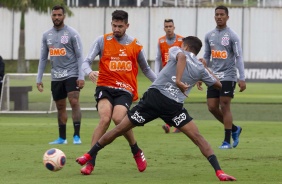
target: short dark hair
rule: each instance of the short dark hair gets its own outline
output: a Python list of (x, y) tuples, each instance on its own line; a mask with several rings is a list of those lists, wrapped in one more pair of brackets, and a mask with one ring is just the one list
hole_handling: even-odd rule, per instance
[(229, 12), (227, 7), (222, 5), (219, 6), (218, 5), (215, 9), (216, 12), (217, 9), (221, 9), (225, 10), (225, 11), (228, 17)]
[(172, 22), (173, 24), (173, 19), (166, 19), (164, 20), (165, 24), (167, 22)]
[(59, 5), (55, 5), (52, 9), (53, 10), (51, 11), (56, 10), (62, 9), (63, 13), (64, 14), (65, 14), (65, 10), (63, 6)]
[(126, 11), (120, 10), (115, 10), (112, 14), (112, 20), (121, 20), (125, 22), (126, 23), (128, 23), (128, 13)]
[(201, 41), (198, 37), (193, 36), (189, 36), (184, 38), (183, 39), (183, 43), (184, 45), (188, 45), (190, 49), (190, 51), (194, 53), (196, 56), (200, 51), (202, 46), (202, 42)]

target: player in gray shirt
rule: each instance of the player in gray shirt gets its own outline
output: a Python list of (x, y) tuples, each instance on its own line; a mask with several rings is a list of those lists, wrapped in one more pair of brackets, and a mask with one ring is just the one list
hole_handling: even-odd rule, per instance
[(221, 84), (205, 65), (205, 62), (201, 63), (196, 57), (202, 46), (202, 42), (196, 37), (190, 36), (183, 39), (182, 50), (178, 47), (172, 47), (169, 51), (169, 60), (167, 65), (159, 74), (157, 78), (148, 90), (144, 94), (136, 106), (132, 108), (118, 125), (112, 130), (103, 135), (87, 153), (75, 160), (80, 164), (83, 165), (101, 150), (105, 146), (109, 144), (119, 136), (122, 135), (129, 130), (137, 126), (143, 126), (156, 118), (160, 118), (172, 126), (176, 127), (191, 139), (194, 144), (198, 146), (201, 152), (208, 160), (214, 169), (217, 177), (221, 181), (233, 181), (237, 179), (232, 176), (229, 176), (223, 172), (213, 151), (209, 144), (200, 133), (196, 125), (186, 109), (183, 107), (184, 99), (186, 98), (197, 81), (202, 80), (206, 85), (215, 87), (217, 89), (221, 89)]
[(84, 74), (81, 67), (83, 61), (81, 40), (78, 32), (74, 29), (64, 24), (65, 12), (64, 8), (61, 6), (54, 6), (52, 10), (52, 14), (51, 16), (54, 26), (43, 34), (41, 46), (41, 54), (39, 62), (37, 78), (37, 87), (40, 92), (43, 92), (43, 86), (42, 79), (45, 68), (48, 61), (48, 55), (50, 56), (51, 70), (51, 87), (52, 95), (58, 111), (58, 116), (59, 138), (48, 144), (67, 144), (66, 133), (67, 114), (66, 109), (66, 97), (69, 101), (72, 109), (72, 116), (74, 128), (73, 143), (76, 144), (81, 144), (80, 135), (81, 114), (79, 100), (79, 94), (84, 85)]
[[(246, 88), (244, 70), (244, 66), (242, 52), (239, 39), (236, 33), (229, 28), (226, 24), (227, 20), (229, 19), (227, 7), (223, 6), (218, 6), (215, 10), (215, 20), (218, 26), (213, 30), (206, 34), (205, 39), (205, 49), (204, 58), (211, 69), (221, 82), (222, 84), (222, 89), (219, 91), (213, 88), (214, 87), (209, 87), (207, 91), (207, 103), (209, 111), (214, 115), (216, 119), (220, 121), (224, 125), (225, 131), (225, 137), (220, 149), (231, 149), (230, 140), (232, 134), (233, 142), (233, 149), (237, 146), (239, 142), (239, 138), (242, 128), (233, 124), (233, 119), (230, 106), (231, 106), (231, 101), (234, 96), (237, 79), (237, 72), (236, 68), (238, 68), (239, 74), (238, 86), (240, 87), (240, 92), (244, 91)], [(210, 56), (212, 60), (210, 62)]]

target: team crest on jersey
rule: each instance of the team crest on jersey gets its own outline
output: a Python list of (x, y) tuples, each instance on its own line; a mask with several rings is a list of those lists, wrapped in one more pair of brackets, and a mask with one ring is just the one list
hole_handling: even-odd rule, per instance
[(183, 41), (183, 38), (178, 38), (178, 41)]
[(225, 46), (229, 45), (229, 37), (225, 36), (223, 37), (222, 38), (221, 43), (224, 47)]
[(108, 36), (107, 35), (106, 40), (112, 40), (113, 36)]
[(211, 35), (212, 37), (215, 36), (215, 33), (212, 33)]
[(62, 36), (61, 39), (61, 43), (64, 44), (68, 43), (68, 36)]

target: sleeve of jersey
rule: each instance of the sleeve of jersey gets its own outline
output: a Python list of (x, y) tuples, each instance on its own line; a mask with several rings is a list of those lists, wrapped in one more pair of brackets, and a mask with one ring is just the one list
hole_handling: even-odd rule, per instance
[(45, 35), (43, 35), (41, 43), (41, 50), (39, 62), (38, 69), (37, 77), (36, 82), (38, 83), (42, 82), (42, 79), (43, 75), (46, 65), (46, 64), (48, 60), (48, 54), (49, 50), (47, 44), (46, 45), (46, 40)]
[(102, 52), (103, 42), (104, 44), (103, 36), (101, 36), (97, 38), (92, 45), (89, 52), (87, 56), (84, 60), (82, 66), (82, 70), (83, 70), (85, 74), (89, 75), (90, 72), (92, 72), (92, 67), (91, 69), (92, 63), (98, 54)]
[(174, 46), (170, 48), (169, 51), (169, 60), (176, 61), (177, 55), (179, 52), (183, 52), (182, 51), (179, 47), (175, 46)]
[(236, 60), (236, 67), (238, 68), (239, 74), (239, 80), (245, 81), (244, 64), (243, 59), (242, 50), (239, 39), (236, 35), (232, 35), (234, 36), (233, 47), (233, 49), (235, 54)]
[(161, 55), (160, 46), (158, 42), (157, 49), (157, 54), (155, 60), (155, 74), (158, 75), (161, 70), (162, 66)]
[(77, 32), (74, 36), (74, 47), (76, 55), (76, 56), (78, 63), (79, 76), (78, 79), (80, 80), (84, 80), (84, 73), (82, 69), (83, 57), (83, 49), (81, 39), (78, 33)]
[(201, 79), (207, 86), (211, 86), (215, 84), (217, 80), (216, 80), (212, 74), (210, 74), (210, 73), (205, 67), (202, 71), (202, 79)]
[(204, 54), (203, 58), (204, 58), (207, 64), (207, 66), (210, 66), (210, 61), (211, 51), (208, 39), (208, 34), (206, 34), (204, 42), (205, 44), (204, 50)]
[(156, 79), (156, 75), (150, 67), (148, 63), (143, 49), (142, 49), (139, 54), (138, 57), (138, 63), (140, 67), (140, 68), (146, 77), (150, 79), (151, 83), (152, 82)]

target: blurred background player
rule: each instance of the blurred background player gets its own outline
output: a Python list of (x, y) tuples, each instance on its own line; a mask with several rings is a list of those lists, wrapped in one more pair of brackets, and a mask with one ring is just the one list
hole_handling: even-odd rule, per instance
[[(94, 42), (90, 50), (88, 55), (84, 61), (82, 66), (83, 70), (89, 77), (92, 82), (95, 83), (97, 79), (95, 98), (97, 104), (96, 106), (99, 114), (100, 120), (98, 125), (93, 132), (91, 146), (93, 146), (106, 132), (112, 120), (116, 125), (119, 124), (126, 114), (132, 103), (134, 101), (138, 99), (137, 81), (138, 65), (147, 78), (153, 81), (156, 79), (155, 73), (150, 69), (144, 52), (143, 47), (137, 39), (125, 33), (129, 26), (128, 19), (128, 13), (122, 10), (117, 10), (112, 13), (112, 23), (111, 21), (112, 32), (98, 37)], [(146, 169), (147, 163), (143, 151), (138, 146), (132, 130), (129, 130), (122, 135), (127, 139), (139, 171), (142, 172)], [(88, 176), (94, 170), (96, 155), (93, 155), (92, 159), (88, 162), (86, 166), (81, 169), (81, 173)], [(99, 54), (99, 72), (95, 71), (92, 71), (91, 67), (94, 60)]]
[(83, 61), (81, 40), (77, 31), (69, 26), (64, 24), (65, 14), (65, 9), (61, 6), (53, 6), (51, 16), (54, 26), (43, 34), (41, 46), (41, 54), (39, 62), (37, 78), (37, 88), (41, 93), (43, 89), (42, 77), (48, 60), (48, 54), (50, 55), (51, 67), (51, 89), (54, 102), (55, 101), (58, 112), (58, 118), (59, 138), (48, 144), (67, 144), (66, 133), (67, 114), (66, 107), (66, 98), (68, 98), (72, 111), (72, 117), (74, 129), (73, 140), (73, 144), (81, 144), (80, 134), (81, 114), (79, 99), (80, 89), (84, 88), (84, 74), (81, 67)]
[[(233, 119), (231, 111), (231, 101), (234, 96), (237, 79), (237, 68), (239, 72), (239, 76), (238, 85), (240, 89), (239, 92), (243, 92), (246, 88), (242, 50), (239, 39), (236, 33), (227, 26), (227, 22), (229, 18), (228, 11), (227, 7), (223, 6), (219, 6), (215, 8), (215, 14), (214, 18), (217, 25), (215, 29), (207, 33), (205, 37), (205, 46), (204, 59), (206, 60), (207, 64), (218, 78), (222, 84), (222, 89), (220, 90), (215, 89), (212, 87), (208, 87), (207, 92), (207, 103), (209, 111), (214, 115), (214, 117), (224, 125), (225, 133), (223, 144), (218, 148), (223, 149), (229, 149), (237, 147), (242, 129), (240, 126), (235, 126), (233, 123)], [(232, 134), (233, 142), (232, 148), (230, 143), (231, 136)], [(210, 56), (212, 60), (210, 62)]]
[[(169, 54), (168, 52), (170, 47), (176, 46), (181, 47), (183, 37), (179, 35), (174, 33), (175, 28), (174, 24), (173, 19), (165, 19), (164, 22), (164, 30), (166, 34), (158, 39), (157, 52), (156, 58), (155, 61), (155, 72), (157, 76), (162, 69), (167, 63), (168, 61)], [(164, 129), (165, 133), (169, 133), (170, 131), (170, 126), (167, 124), (165, 124), (161, 126)], [(175, 128), (173, 132), (175, 133), (179, 133), (180, 132), (179, 130)]]

